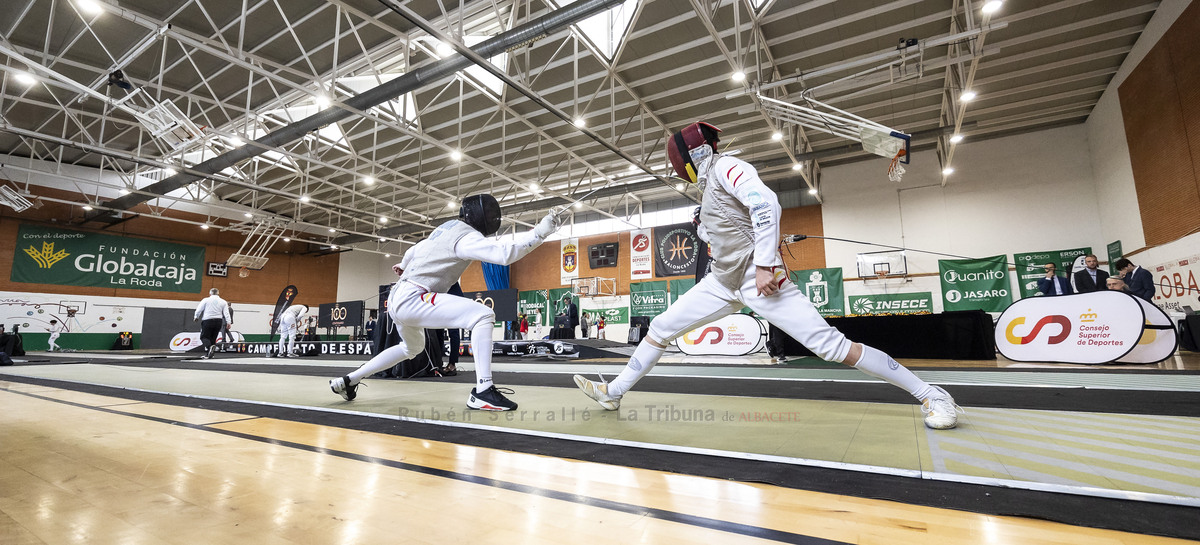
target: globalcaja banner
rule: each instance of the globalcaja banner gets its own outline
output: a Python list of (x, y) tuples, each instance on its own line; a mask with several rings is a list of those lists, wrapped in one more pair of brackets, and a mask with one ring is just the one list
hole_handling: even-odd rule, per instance
[(666, 281), (654, 281), (652, 282), (639, 282), (630, 284), (630, 315), (635, 316), (643, 316), (654, 317), (665, 312), (668, 306), (668, 285)]
[(653, 237), (655, 258), (654, 263), (655, 275), (660, 277), (669, 276), (694, 276), (696, 272), (697, 256), (699, 241), (694, 223), (689, 222), (653, 228)]
[(791, 272), (791, 280), (800, 290), (804, 292), (810, 301), (822, 316), (842, 316), (846, 314), (843, 274), (841, 268), (821, 268), (796, 271)]
[(874, 294), (849, 297), (851, 315), (919, 314), (933, 313), (933, 301), (931, 292), (914, 292), (912, 293), (884, 294)]
[(18, 232), (10, 280), (17, 282), (194, 293), (199, 293), (202, 287), (201, 274), (205, 265), (205, 247), (195, 246), (40, 226), (21, 225)]
[(944, 311), (969, 310), (982, 310), (988, 312), (1001, 312), (1013, 302), (1007, 271), (1007, 263), (1004, 255), (1000, 255), (981, 259), (939, 260)]
[(1014, 254), (1014, 261), (1017, 266), (1016, 274), (1018, 279), (1019, 293), (1021, 298), (1037, 296), (1040, 292), (1037, 285), (1039, 279), (1045, 278), (1045, 263), (1055, 263), (1058, 277), (1070, 278), (1072, 264), (1078, 256), (1091, 254), (1091, 247), (1065, 250), (1049, 251)]

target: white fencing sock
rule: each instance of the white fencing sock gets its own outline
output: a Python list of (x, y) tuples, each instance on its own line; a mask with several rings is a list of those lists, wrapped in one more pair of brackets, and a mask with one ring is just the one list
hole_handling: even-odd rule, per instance
[(869, 375), (883, 380), (907, 391), (919, 401), (923, 401), (935, 391), (932, 386), (925, 382), (885, 353), (862, 343), (862, 353), (859, 360), (854, 367)]
[(482, 392), (493, 386), (491, 367), (493, 341), (494, 323), (489, 321), (482, 321), (472, 328), (471, 344), (473, 353), (476, 376), (476, 392)]
[(621, 372), (608, 386), (608, 394), (615, 397), (622, 395), (630, 389), (653, 368), (664, 353), (665, 349), (653, 345), (647, 340), (643, 340), (637, 347), (626, 367)]
[(347, 375), (351, 380), (351, 384), (358, 384), (362, 379), (394, 366), (397, 364), (410, 358), (407, 343), (401, 342), (393, 346), (389, 347), (377, 354), (366, 363), (361, 366)]

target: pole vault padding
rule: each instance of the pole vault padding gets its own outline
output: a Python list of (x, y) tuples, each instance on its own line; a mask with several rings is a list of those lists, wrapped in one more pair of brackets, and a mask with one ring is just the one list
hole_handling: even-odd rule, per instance
[(1176, 336), (1168, 317), (1152, 304), (1124, 292), (1100, 291), (1075, 295), (1034, 297), (1018, 300), (1005, 309), (997, 322), (995, 333), (996, 346), (1002, 355), (1011, 360), (1021, 362), (1049, 362), (1087, 364), (1126, 363), (1153, 363), (1167, 358), (1175, 352)]

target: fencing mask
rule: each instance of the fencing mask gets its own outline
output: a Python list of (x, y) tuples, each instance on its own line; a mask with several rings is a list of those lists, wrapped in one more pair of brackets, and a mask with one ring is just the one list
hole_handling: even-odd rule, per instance
[(488, 194), (479, 194), (464, 198), (460, 211), (459, 218), (485, 236), (491, 236), (497, 232), (501, 224), (501, 214), (500, 207), (496, 199)]
[(696, 122), (673, 134), (667, 145), (668, 158), (679, 177), (691, 183), (699, 183), (699, 169), (703, 164), (714, 152), (714, 146), (719, 141), (718, 134), (721, 130), (710, 124), (703, 122)]

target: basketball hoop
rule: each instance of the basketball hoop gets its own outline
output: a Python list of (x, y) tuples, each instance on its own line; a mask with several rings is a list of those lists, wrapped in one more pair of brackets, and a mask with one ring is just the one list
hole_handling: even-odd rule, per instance
[(241, 278), (245, 278), (249, 276), (249, 269), (246, 267), (241, 267), (237, 275)]
[(906, 155), (906, 149), (900, 149), (892, 159), (889, 166), (888, 175), (889, 180), (896, 182), (900, 182), (905, 171), (904, 167), (900, 163), (901, 159)]

